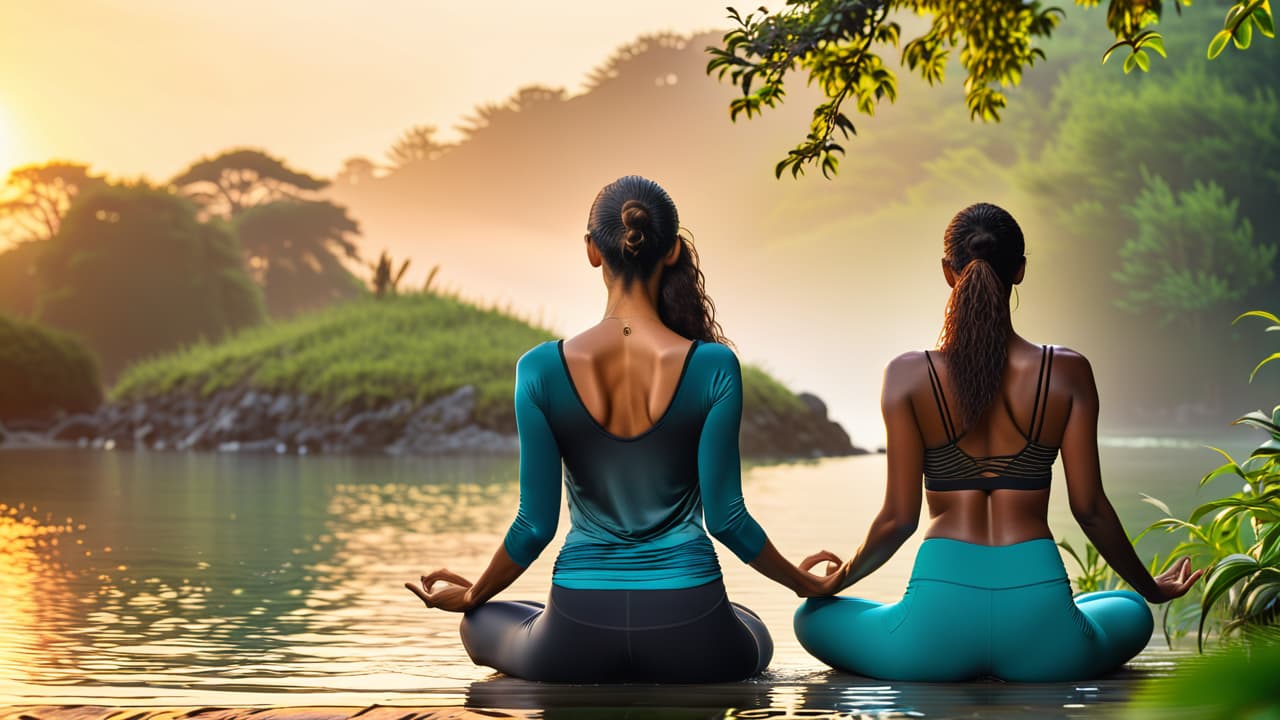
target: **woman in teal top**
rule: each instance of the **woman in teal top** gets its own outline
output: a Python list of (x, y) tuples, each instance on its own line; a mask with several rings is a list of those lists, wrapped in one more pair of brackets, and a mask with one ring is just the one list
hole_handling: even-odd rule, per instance
[[(916, 529), (924, 493), (931, 520), (903, 600), (889, 605), (848, 597), (809, 599), (795, 614), (796, 635), (808, 651), (834, 667), (877, 679), (956, 682), (981, 676), (1036, 682), (1086, 679), (1113, 670), (1137, 654), (1150, 639), (1153, 619), (1146, 602), (1162, 603), (1184, 594), (1199, 577), (1185, 558), (1154, 579), (1140, 561), (1102, 488), (1097, 445), (1098, 395), (1088, 360), (1072, 350), (1030, 343), (1013, 331), (1009, 307), (1012, 287), (1022, 281), (1026, 264), (1022, 231), (1006, 210), (983, 202), (960, 211), (946, 229), (942, 271), (952, 290), (938, 352), (910, 352), (892, 360), (885, 373), (882, 403), (887, 435), (888, 484), (883, 507), (856, 554), (833, 574), (843, 589), (880, 567)], [(1051, 469), (1061, 450), (1067, 495), (1074, 516), (1108, 563), (1135, 590), (1089, 593), (1074, 597), (1047, 522)]]
[[(464, 612), (462, 640), (473, 661), (525, 679), (572, 682), (703, 682), (742, 679), (765, 669), (773, 647), (767, 629), (751, 611), (728, 601), (708, 531), (743, 561), (804, 597), (832, 592), (835, 580), (816, 576), (784, 560), (746, 509), (741, 490), (738, 441), (742, 404), (741, 372), (735, 355), (724, 345), (691, 243), (680, 235), (676, 209), (669, 195), (651, 180), (629, 175), (603, 188), (592, 204), (585, 243), (588, 262), (601, 270), (609, 294), (602, 322), (570, 340), (544, 343), (528, 351), (516, 365), (515, 411), (520, 443), (520, 504), (515, 519), (486, 571), (474, 584), (445, 569), (422, 576), (420, 585), (406, 584), (429, 607)], [(555, 565), (549, 602), (490, 602), (534, 561), (556, 533), (563, 481), (572, 525)], [(839, 559), (824, 551), (805, 560), (804, 567)]]

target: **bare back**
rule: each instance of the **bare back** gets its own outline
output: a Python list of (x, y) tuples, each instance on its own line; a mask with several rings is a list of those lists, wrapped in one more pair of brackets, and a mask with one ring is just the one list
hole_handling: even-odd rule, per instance
[[(1055, 349), (1049, 368), (1045, 368), (1046, 349), (1015, 336), (1010, 339), (1001, 388), (995, 401), (969, 428), (957, 426), (954, 419), (957, 405), (945, 353), (909, 353), (895, 360), (885, 378), (885, 413), (890, 445), (898, 447), (897, 458), (889, 458), (903, 480), (919, 486), (926, 451), (937, 453), (951, 443), (980, 466), (998, 466), (1022, 455), (1033, 444), (1051, 453), (1063, 446), (1074, 401), (1081, 389), (1076, 381), (1083, 358), (1069, 350)], [(931, 523), (925, 537), (945, 537), (984, 545), (1003, 545), (1052, 536), (1047, 524), (1049, 489), (1020, 488), (930, 490), (925, 492)], [(920, 457), (920, 466), (912, 467), (910, 456)], [(954, 414), (948, 425), (948, 409)], [(930, 362), (935, 373), (931, 381)]]
[(623, 334), (621, 323), (607, 321), (565, 341), (563, 347), (565, 362), (574, 387), (588, 412), (603, 429), (620, 438), (632, 438), (647, 432), (665, 413), (676, 391), (692, 346), (691, 341), (655, 322), (632, 325), (637, 331), (628, 336)]

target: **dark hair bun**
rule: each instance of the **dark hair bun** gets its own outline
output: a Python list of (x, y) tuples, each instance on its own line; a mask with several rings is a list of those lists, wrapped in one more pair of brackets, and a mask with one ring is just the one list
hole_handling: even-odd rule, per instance
[(997, 238), (991, 233), (985, 230), (977, 230), (968, 237), (966, 244), (967, 249), (973, 258), (977, 259), (990, 260), (996, 249), (997, 245)]
[(622, 207), (621, 216), (625, 230), (623, 234), (623, 248), (627, 255), (634, 257), (638, 255), (645, 240), (645, 232), (650, 228), (651, 220), (649, 211), (645, 204), (637, 200), (632, 199), (625, 202)]

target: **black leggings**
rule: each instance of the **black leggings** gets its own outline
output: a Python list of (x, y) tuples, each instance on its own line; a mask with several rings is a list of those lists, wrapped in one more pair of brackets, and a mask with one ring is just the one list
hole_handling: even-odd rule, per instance
[(553, 585), (546, 605), (534, 602), (489, 602), (465, 614), (461, 627), (462, 643), (473, 661), (514, 677), (538, 681), (592, 683), (623, 682), (719, 682), (740, 680), (764, 671), (774, 651), (771, 638), (761, 619), (751, 611), (728, 600), (721, 579), (694, 588), (665, 590), (572, 590)]

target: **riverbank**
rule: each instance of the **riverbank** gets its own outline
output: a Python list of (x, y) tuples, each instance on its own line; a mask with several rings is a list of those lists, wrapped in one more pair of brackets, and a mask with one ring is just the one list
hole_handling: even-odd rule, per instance
[[(201, 344), (129, 366), (96, 411), (15, 423), (0, 431), (0, 445), (10, 447), (73, 445), (112, 449), (187, 450), (291, 454), (504, 455), (518, 452), (512, 401), (515, 361), (528, 349), (553, 335), (515, 316), (439, 294), (417, 294), (351, 302), (289, 321), (251, 329), (217, 344)], [(806, 458), (860, 454), (843, 429), (827, 417), (825, 404), (814, 395), (794, 393), (758, 368), (744, 365), (743, 455), (758, 458)]]

